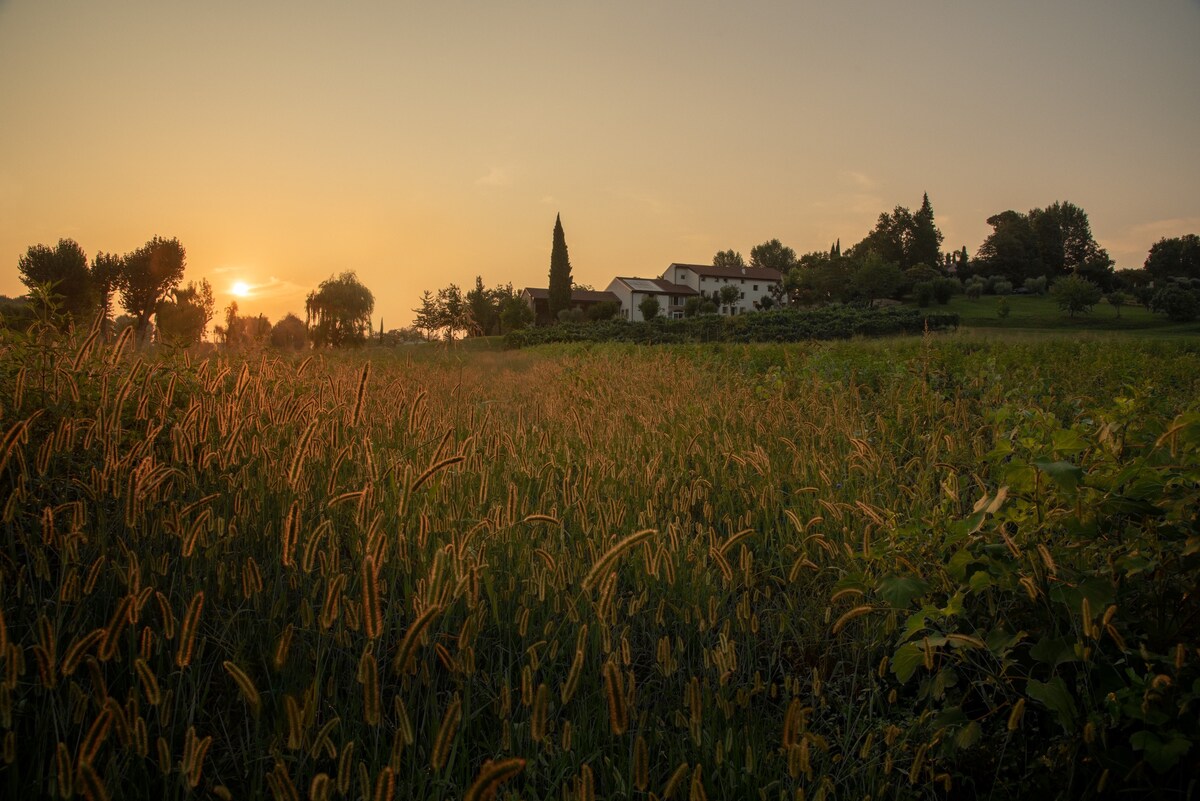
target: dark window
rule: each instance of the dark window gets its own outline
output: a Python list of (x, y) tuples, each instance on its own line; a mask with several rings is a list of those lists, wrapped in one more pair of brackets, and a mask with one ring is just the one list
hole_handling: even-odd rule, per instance
[(756, 284), (754, 286), (753, 284), (753, 289), (756, 293), (759, 289), (759, 286)]

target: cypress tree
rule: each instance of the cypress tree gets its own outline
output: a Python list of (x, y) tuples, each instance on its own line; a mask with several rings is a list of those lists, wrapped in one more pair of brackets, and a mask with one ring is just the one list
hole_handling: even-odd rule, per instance
[(548, 305), (552, 320), (556, 320), (560, 310), (569, 309), (571, 305), (571, 291), (572, 283), (570, 263), (563, 229), (559, 215), (556, 214), (549, 274), (549, 292)]

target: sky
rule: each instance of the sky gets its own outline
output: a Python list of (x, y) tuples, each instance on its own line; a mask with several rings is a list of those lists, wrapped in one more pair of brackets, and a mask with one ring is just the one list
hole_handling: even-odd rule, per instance
[(235, 281), (249, 285), (251, 295), (238, 299), (242, 314), (303, 315), (305, 296), (329, 277), (351, 269), (376, 296), (375, 325), (407, 326), (423, 291), (456, 284), (546, 286), (555, 214), (561, 214), (575, 280), (602, 290), (614, 275), (656, 277), (672, 262), (708, 263), (719, 249), (742, 251), (775, 237), (802, 253), (857, 242), (896, 204), (916, 208), (928, 191), (947, 250), (981, 245), (990, 215), (1068, 200), (1088, 211), (1095, 237), (1122, 267), (1140, 267), (1155, 240), (1200, 231), (1200, 0), (1012, 0), (1003, 4), (956, 0), (845, 0), (841, 2), (580, 1), (408, 2), (84, 0), (0, 0), (0, 294), (22, 295), (16, 263), (29, 246), (72, 237), (89, 253), (132, 251), (154, 236), (177, 237), (187, 250), (186, 280), (210, 280), (219, 310), (230, 302)]

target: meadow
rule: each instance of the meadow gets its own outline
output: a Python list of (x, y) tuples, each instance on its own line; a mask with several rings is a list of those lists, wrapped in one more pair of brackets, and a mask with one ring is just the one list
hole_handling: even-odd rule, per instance
[(411, 348), (303, 355), (146, 353), (95, 338), (0, 344), (0, 785), (5, 797), (365, 799), (833, 799), (1133, 795), (1182, 798), (1196, 793), (1200, 662), (1197, 504), (1200, 489), (1200, 343), (1193, 339), (1029, 337), (998, 341), (962, 334), (790, 345), (568, 345), (504, 352)]

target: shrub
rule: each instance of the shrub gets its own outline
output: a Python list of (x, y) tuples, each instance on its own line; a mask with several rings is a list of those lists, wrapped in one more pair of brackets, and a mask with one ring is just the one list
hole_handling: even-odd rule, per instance
[(1005, 296), (1011, 294), (1013, 289), (1012, 283), (1006, 280), (998, 280), (993, 282), (992, 287), (992, 292), (999, 296)]
[(1067, 311), (1072, 318), (1079, 312), (1089, 312), (1094, 305), (1100, 301), (1102, 293), (1099, 287), (1086, 279), (1076, 276), (1068, 276), (1055, 282), (1050, 291), (1060, 309)]
[(939, 305), (944, 305), (948, 303), (954, 294), (962, 291), (962, 282), (955, 278), (938, 278), (932, 282), (933, 297)]
[(934, 283), (927, 281), (923, 281), (915, 284), (913, 290), (915, 299), (918, 306), (923, 308), (929, 306), (934, 297), (935, 292)]
[(1151, 309), (1156, 312), (1163, 313), (1172, 321), (1181, 322), (1189, 322), (1195, 320), (1200, 314), (1200, 297), (1195, 291), (1188, 288), (1181, 283), (1170, 283), (1155, 292), (1151, 301)]

